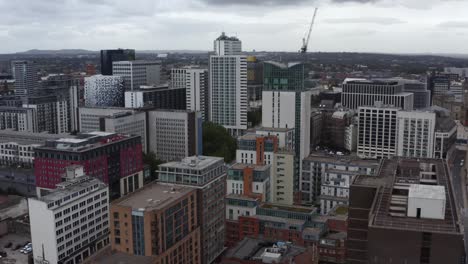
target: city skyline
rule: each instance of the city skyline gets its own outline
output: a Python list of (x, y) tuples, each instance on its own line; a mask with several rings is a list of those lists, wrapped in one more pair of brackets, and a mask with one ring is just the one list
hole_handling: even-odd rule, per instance
[(140, 0), (135, 2), (102, 0), (98, 1), (79, 0), (57, 1), (33, 1), (23, 0), (14, 3), (2, 0), (0, 6), (1, 10), (10, 10), (3, 15), (0, 24), (0, 40), (3, 44), (0, 53), (11, 53), (34, 49), (48, 49), (81, 48), (91, 50), (99, 50), (105, 48), (134, 48), (138, 50), (162, 50), (166, 49), (193, 50), (209, 50), (212, 40), (224, 30), (230, 35), (236, 35), (244, 41), (244, 51), (299, 51), (302, 38), (307, 29), (315, 7), (319, 10), (310, 45), (310, 51), (343, 51), (397, 53), (468, 53), (467, 49), (461, 44), (468, 40), (468, 34), (464, 31), (468, 24), (468, 20), (463, 20), (463, 10), (468, 9), (468, 2), (453, 0), (449, 1), (435, 0), (426, 1), (414, 0), (407, 1), (399, 0), (300, 0), (286, 1), (282, 0), (240, 1), (226, 0), (222, 1), (204, 0), (191, 1), (183, 0), (170, 1), (160, 0), (156, 1)]

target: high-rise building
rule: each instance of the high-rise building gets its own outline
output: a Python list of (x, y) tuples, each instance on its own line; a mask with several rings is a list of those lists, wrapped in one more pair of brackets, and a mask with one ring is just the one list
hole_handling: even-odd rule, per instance
[(37, 67), (35, 62), (29, 61), (12, 61), (11, 66), (13, 78), (15, 79), (15, 83), (14, 87), (16, 96), (29, 96), (35, 93), (35, 91), (39, 86), (38, 82)]
[(157, 159), (165, 161), (177, 161), (189, 156), (200, 155), (202, 154), (202, 120), (200, 112), (169, 110), (154, 110), (148, 112), (147, 123), (148, 121), (148, 135), (149, 151), (154, 153)]
[(223, 33), (214, 41), (214, 50), (215, 54), (219, 56), (223, 56), (236, 55), (241, 53), (242, 51), (242, 44), (240, 40), (236, 37), (232, 37), (226, 36), (225, 32), (221, 32)]
[(161, 61), (153, 61), (135, 60), (133, 61), (114, 61), (112, 66), (114, 67), (112, 71), (114, 76), (122, 76), (124, 83), (124, 89), (127, 91), (132, 91), (139, 88), (143, 85), (159, 85), (161, 77)]
[(186, 89), (186, 102), (187, 110), (192, 111), (199, 111), (202, 113), (203, 121), (208, 120), (209, 110), (208, 83), (208, 70), (199, 68), (195, 66), (186, 66), (188, 67), (176, 68), (171, 69), (171, 89)]
[(45, 145), (34, 149), (35, 153), (34, 167), (36, 179), (37, 195), (41, 196), (48, 191), (55, 188), (56, 184), (61, 182), (61, 177), (67, 166), (78, 164), (83, 165), (87, 175), (98, 178), (109, 186), (111, 199), (114, 199), (140, 188), (143, 184), (143, 175), (142, 144), (139, 136), (125, 136), (113, 133), (101, 132), (92, 132), (84, 134), (80, 134), (75, 138), (63, 138), (51, 141), (47, 141)]
[(397, 155), (398, 129), (398, 125), (397, 114), (400, 109), (392, 106), (385, 106), (379, 102), (373, 107), (362, 106), (358, 108), (358, 132), (357, 153), (360, 158), (388, 158)]
[(260, 106), (262, 99), (263, 77), (263, 63), (258, 60), (254, 55), (247, 57), (248, 78), (247, 82), (248, 100), (250, 108), (256, 108)]
[(197, 190), (190, 187), (151, 183), (134, 193), (125, 196), (113, 202), (110, 209), (111, 219), (111, 234), (110, 238), (112, 250), (135, 256), (146, 256), (151, 258), (149, 263), (188, 263), (201, 264), (200, 225), (200, 211)]
[(211, 122), (224, 126), (233, 135), (241, 135), (247, 128), (247, 109), (248, 105), (247, 96), (247, 57), (244, 55), (239, 55), (241, 51), (241, 41), (234, 37), (227, 37), (224, 33), (215, 40), (215, 55), (210, 55), (209, 74), (210, 115), (209, 116)]
[(354, 79), (346, 79), (342, 85), (342, 100), (341, 98), (342, 105), (350, 109), (356, 110), (361, 106), (373, 106), (375, 101), (381, 101), (386, 105), (397, 107), (399, 107), (405, 110), (413, 110), (414, 96), (412, 92), (404, 92), (403, 85), (394, 80), (376, 80)]
[(205, 69), (187, 69), (186, 74), (186, 100), (187, 110), (192, 111), (197, 111), (201, 112), (203, 121), (209, 121), (209, 115), (208, 76), (208, 71)]
[(142, 86), (138, 89), (131, 91), (125, 91), (125, 108), (130, 108), (134, 109), (141, 108), (170, 109), (175, 110), (186, 110), (186, 88), (171, 88), (166, 85), (162, 86)]
[(168, 163), (160, 165), (158, 172), (159, 177), (158, 181), (177, 185), (190, 186), (197, 189), (197, 205), (199, 217), (198, 220), (201, 227), (201, 245), (202, 263), (207, 264), (211, 263), (224, 251), (225, 231), (225, 206), (224, 199), (226, 192), (226, 168), (222, 158), (202, 156), (195, 156), (186, 158), (181, 161)]
[(118, 61), (131, 61), (135, 60), (135, 50), (131, 49), (119, 49), (115, 50), (101, 50), (100, 52), (101, 74), (104, 75), (113, 75), (113, 62)]
[(462, 222), (459, 218), (461, 214), (457, 206), (459, 197), (455, 195), (445, 161), (438, 159), (394, 159), (382, 159), (382, 164), (376, 176), (366, 176), (358, 175), (354, 180), (350, 188), (347, 248), (347, 263), (351, 264), (372, 263), (463, 263), (465, 256)]
[(397, 155), (402, 157), (423, 158), (433, 158), (434, 150), (436, 119), (436, 113), (427, 111), (425, 112), (413, 111), (398, 111), (397, 115), (398, 129), (398, 150)]
[[(264, 63), (264, 85), (262, 95), (262, 124), (264, 127), (279, 128), (294, 128), (294, 149), (295, 159), (293, 185), (295, 195), (300, 195), (300, 172), (301, 160), (309, 155), (310, 151), (310, 130), (311, 108), (311, 91), (304, 89), (304, 65), (300, 63), (294, 63), (284, 64), (270, 61)], [(301, 201), (300, 197), (296, 197), (296, 201)]]
[(95, 75), (90, 77), (85, 77), (85, 85), (84, 89), (85, 105), (88, 107), (124, 107), (124, 95), (123, 78), (119, 76), (113, 76)]
[(302, 173), (303, 180), (301, 188), (303, 201), (304, 204), (320, 204), (320, 213), (324, 215), (329, 213), (332, 209), (338, 205), (348, 205), (349, 201), (349, 189), (352, 182), (356, 175), (376, 175), (379, 166), (379, 162), (375, 160), (364, 160), (351, 156), (341, 156), (338, 160), (336, 157), (317, 152), (313, 152), (311, 155), (303, 160)]
[(57, 184), (54, 191), (40, 198), (29, 198), (29, 208), (30, 226), (34, 261), (38, 263), (65, 263), (76, 264), (81, 263), (95, 252), (109, 244), (109, 194), (108, 187), (96, 178), (86, 176), (82, 166), (74, 165), (66, 168), (64, 176), (65, 181)]

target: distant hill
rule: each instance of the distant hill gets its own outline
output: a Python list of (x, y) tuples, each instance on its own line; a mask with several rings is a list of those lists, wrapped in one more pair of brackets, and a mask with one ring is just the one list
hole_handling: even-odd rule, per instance
[(61, 55), (67, 55), (86, 54), (93, 54), (98, 53), (97, 51), (93, 51), (81, 49), (70, 49), (50, 50), (43, 50), (34, 49), (22, 52), (18, 52), (15, 54), (22, 55), (54, 55), (52, 54)]
[[(99, 51), (95, 51), (82, 49), (71, 49), (49, 50), (45, 50), (34, 49), (22, 52), (17, 52), (14, 54), (21, 55), (88, 55), (95, 54), (99, 53)], [(209, 51), (193, 50), (138, 50), (135, 52), (140, 53), (150, 54), (173, 53), (190, 53), (194, 54), (201, 53), (206, 53)]]

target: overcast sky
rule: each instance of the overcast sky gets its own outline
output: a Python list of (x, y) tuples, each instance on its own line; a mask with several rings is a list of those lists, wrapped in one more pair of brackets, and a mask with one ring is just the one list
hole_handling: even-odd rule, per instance
[(309, 49), (311, 51), (346, 51), (400, 53), (468, 53), (468, 1), (464, 0), (0, 0), (0, 54), (35, 49), (65, 49), (75, 48), (95, 50), (114, 48), (133, 48), (138, 50), (173, 49), (212, 50), (213, 41), (223, 30), (229, 35), (237, 35), (243, 42), (243, 50), (292, 51), (299, 50), (302, 38), (307, 30), (315, 7), (319, 8), (318, 14)]

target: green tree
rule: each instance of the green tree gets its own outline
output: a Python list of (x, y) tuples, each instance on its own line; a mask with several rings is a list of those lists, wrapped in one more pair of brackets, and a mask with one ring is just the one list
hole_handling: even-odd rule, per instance
[(223, 126), (209, 122), (205, 122), (203, 125), (203, 155), (208, 156), (222, 157), (228, 163), (235, 159), (236, 152), (237, 146), (237, 142), (228, 132)]
[(156, 170), (157, 170), (159, 165), (163, 163), (164, 163), (164, 161), (158, 160), (154, 152), (148, 152), (147, 154), (143, 153), (143, 161), (144, 163), (149, 165), (150, 166), (151, 176), (151, 180), (155, 180), (157, 177), (157, 175)]

